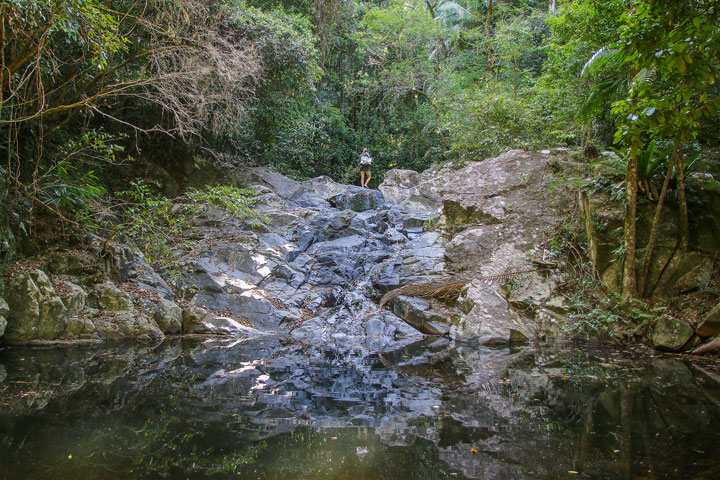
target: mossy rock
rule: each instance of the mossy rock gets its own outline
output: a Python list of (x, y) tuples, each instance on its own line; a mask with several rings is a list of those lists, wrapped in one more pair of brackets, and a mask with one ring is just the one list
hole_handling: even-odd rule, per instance
[(133, 303), (131, 297), (125, 292), (121, 290), (111, 282), (106, 282), (96, 286), (93, 290), (93, 297), (99, 307), (107, 311), (117, 312), (133, 310)]
[(656, 321), (652, 336), (652, 342), (655, 349), (667, 351), (677, 351), (682, 350), (689, 341), (694, 336), (694, 328), (678, 319), (666, 316), (663, 316)]
[(452, 200), (443, 200), (443, 214), (449, 227), (456, 225), (483, 224), (496, 224), (501, 223), (499, 219), (480, 210), (476, 206), (472, 205), (467, 207), (456, 201)]

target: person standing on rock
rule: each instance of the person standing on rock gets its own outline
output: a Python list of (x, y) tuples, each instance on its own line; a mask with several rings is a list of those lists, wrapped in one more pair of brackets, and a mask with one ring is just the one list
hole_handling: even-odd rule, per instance
[(373, 159), (368, 152), (368, 148), (364, 148), (362, 152), (359, 157), (360, 170), (361, 182), (361, 187), (365, 188), (369, 188), (369, 183), (371, 176), (370, 168), (372, 164)]

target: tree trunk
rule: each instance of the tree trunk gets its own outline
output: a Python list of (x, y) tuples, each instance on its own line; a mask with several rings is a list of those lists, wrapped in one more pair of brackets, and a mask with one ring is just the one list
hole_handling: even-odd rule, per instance
[(624, 225), (625, 262), (624, 266), (622, 300), (626, 303), (631, 299), (637, 296), (636, 275), (635, 261), (636, 255), (636, 221), (637, 199), (637, 185), (638, 171), (637, 152), (631, 146), (630, 153), (630, 157), (628, 161), (626, 175), (626, 203)]
[(680, 227), (681, 247), (683, 251), (687, 251), (689, 248), (689, 226), (687, 206), (687, 201), (685, 189), (684, 172), (684, 163), (681, 155), (678, 159), (676, 170), (677, 172), (677, 186), (678, 190), (679, 212)]
[(488, 72), (492, 72), (491, 58), (490, 39), (490, 23), (492, 12), (493, 0), (487, 0), (487, 13), (484, 30), (486, 43), (486, 67)]
[(434, 19), (435, 17), (435, 12), (434, 8), (435, 4), (434, 3), (432, 4), (427, 0), (425, 2), (425, 3), (432, 18)]
[(441, 155), (443, 160), (447, 160), (446, 153), (447, 148), (445, 138), (442, 132), (439, 119), (439, 111), (437, 106), (424, 90), (418, 89), (414, 89), (414, 91), (424, 97), (430, 104), (434, 110), (436, 127), (436, 130), (439, 136), (441, 143), (441, 147), (442, 151)]
[(659, 196), (648, 243), (645, 254), (643, 270), (640, 277), (638, 291), (642, 297), (645, 293), (645, 289), (652, 259), (652, 255), (659, 227), (661, 211), (663, 206), (664, 200), (672, 173), (673, 169), (675, 165), (679, 150), (679, 142), (676, 140), (673, 150), (665, 179)]

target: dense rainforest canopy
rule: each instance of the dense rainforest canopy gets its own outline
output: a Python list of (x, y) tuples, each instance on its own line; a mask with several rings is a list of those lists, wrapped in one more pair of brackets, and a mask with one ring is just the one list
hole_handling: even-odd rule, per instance
[[(692, 160), (708, 163), (717, 159), (720, 89), (717, 81), (720, 62), (720, 7), (715, 0), (382, 0), (182, 0), (17, 0), (0, 2), (0, 72), (0, 173), (3, 222), (18, 234), (30, 234), (38, 217), (50, 216), (74, 225), (96, 222), (109, 195), (123, 189), (148, 165), (158, 165), (175, 175), (182, 190), (184, 161), (199, 157), (218, 165), (266, 165), (298, 179), (325, 174), (344, 182), (357, 181), (356, 155), (366, 146), (376, 158), (374, 183), (390, 168), (426, 169), (437, 162), (478, 160), (512, 148), (538, 149), (553, 146), (583, 147), (588, 154), (614, 147), (627, 174), (627, 196), (632, 207), (638, 195), (661, 196), (645, 182), (653, 177), (673, 179), (683, 203), (682, 177)], [(625, 249), (633, 255), (634, 209), (628, 208)], [(626, 291), (636, 295), (634, 272), (628, 270)]]

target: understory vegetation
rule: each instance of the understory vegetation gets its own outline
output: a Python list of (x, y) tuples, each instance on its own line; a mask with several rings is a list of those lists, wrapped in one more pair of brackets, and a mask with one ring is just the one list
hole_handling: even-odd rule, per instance
[[(720, 114), (718, 2), (710, 0), (298, 0), (228, 0), (168, 2), (163, 0), (26, 0), (0, 2), (0, 174), (1, 226), (0, 261), (6, 266), (19, 252), (32, 254), (52, 232), (85, 229), (109, 239), (126, 222), (134, 222), (124, 235), (142, 237), (175, 228), (183, 214), (168, 215), (170, 197), (232, 209), (252, 219), (250, 192), (222, 190), (191, 191), (187, 177), (198, 158), (220, 172), (243, 165), (265, 165), (299, 180), (325, 174), (345, 183), (358, 179), (357, 154), (366, 146), (375, 158), (372, 187), (392, 168), (424, 169), (445, 161), (478, 161), (511, 148), (538, 149), (563, 146), (585, 152), (582, 161), (595, 161), (604, 149), (616, 152), (592, 187), (614, 192), (626, 205), (623, 240), (617, 251), (624, 260), (623, 301), (646, 294), (647, 262), (635, 262), (637, 203), (657, 204), (653, 232), (666, 201), (678, 206), (682, 249), (690, 249), (688, 205), (698, 200), (685, 187), (685, 178), (694, 171), (717, 172)], [(137, 181), (161, 171), (168, 182), (159, 187)], [(649, 259), (657, 236), (652, 232), (645, 248)]]

